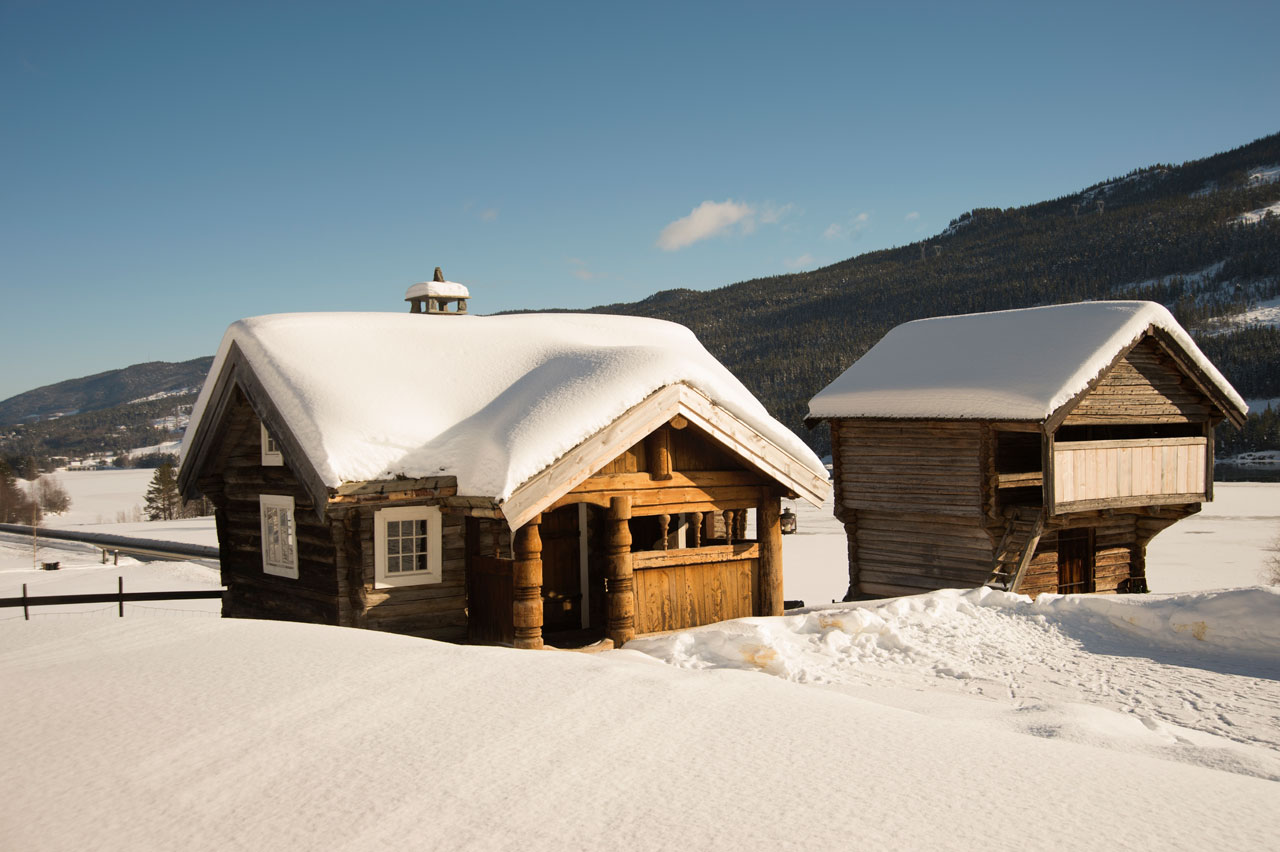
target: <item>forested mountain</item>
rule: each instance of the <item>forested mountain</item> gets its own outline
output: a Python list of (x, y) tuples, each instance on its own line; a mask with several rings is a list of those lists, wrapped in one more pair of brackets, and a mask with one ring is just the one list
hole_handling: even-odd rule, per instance
[(199, 389), (213, 360), (211, 355), (184, 362), (149, 362), (44, 386), (0, 401), (0, 426), (47, 418), (54, 415), (91, 412), (110, 408), (159, 394)]
[[(668, 290), (638, 302), (600, 306), (594, 311), (661, 318), (683, 323), (779, 417), (822, 453), (828, 451), (825, 429), (809, 431), (802, 424), (808, 400), (895, 325), (915, 318), (1093, 299), (1153, 299), (1169, 306), (1246, 399), (1280, 398), (1280, 328), (1234, 326), (1224, 319), (1280, 294), (1280, 205), (1272, 216), (1255, 213), (1280, 202), (1280, 133), (1216, 156), (1178, 165), (1153, 165), (1057, 199), (1019, 208), (980, 208), (962, 214), (942, 234), (907, 246), (864, 254), (814, 271), (745, 281), (710, 291)], [(75, 409), (100, 412), (40, 423), (0, 441), (0, 455), (69, 455), (87, 449), (123, 448), (120, 441), (157, 415), (144, 404), (110, 408), (123, 402), (201, 384), (212, 360), (204, 358), (178, 364), (150, 363), (48, 386), (0, 402), (0, 426), (25, 417)], [(1247, 431), (1219, 430), (1220, 453), (1280, 447), (1276, 416), (1265, 421), (1255, 415)]]
[(1280, 293), (1280, 216), (1272, 215), (1247, 224), (1237, 217), (1280, 202), (1280, 182), (1274, 181), (1280, 161), (1280, 133), (1217, 156), (1179, 165), (1155, 165), (1054, 200), (1024, 207), (975, 209), (960, 216), (940, 235), (908, 246), (869, 253), (811, 272), (751, 280), (711, 291), (673, 290), (660, 292), (640, 302), (602, 306), (596, 311), (671, 319), (686, 325), (779, 417), (823, 453), (828, 439), (823, 431), (808, 432), (801, 423), (809, 399), (895, 325), (920, 317), (1014, 308), (1090, 299), (1143, 298), (1164, 302), (1193, 333), (1246, 398), (1280, 397), (1280, 329), (1233, 330), (1209, 319), (1233, 314)]

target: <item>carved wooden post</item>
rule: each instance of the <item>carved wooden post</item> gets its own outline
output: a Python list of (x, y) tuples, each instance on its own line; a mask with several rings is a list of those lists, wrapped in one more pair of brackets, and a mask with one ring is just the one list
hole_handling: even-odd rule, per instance
[(649, 458), (649, 465), (650, 475), (653, 480), (668, 480), (672, 478), (672, 469), (670, 447), (670, 432), (665, 426), (658, 429), (650, 435), (647, 442)]
[(608, 636), (613, 642), (615, 647), (619, 647), (636, 636), (634, 582), (632, 570), (631, 537), (628, 522), (631, 516), (631, 498), (627, 496), (611, 497), (608, 513), (607, 541), (606, 590), (608, 613)]
[(701, 547), (703, 515), (701, 512), (693, 512), (688, 515), (688, 533), (690, 537), (686, 546), (692, 548), (696, 548)]
[(734, 539), (741, 541), (746, 539), (747, 519), (747, 509), (738, 509), (734, 514)]
[(734, 528), (732, 510), (722, 510), (722, 517), (724, 525), (725, 539), (725, 544), (732, 544)]
[(657, 518), (659, 524), (660, 536), (657, 549), (661, 550), (665, 550), (669, 549), (670, 521), (670, 514), (663, 513), (658, 515)]
[(780, 516), (780, 497), (766, 488), (757, 510), (757, 535), (759, 550), (760, 616), (771, 616), (782, 615), (784, 610), (782, 547)]
[(538, 649), (543, 647), (542, 633), (543, 609), (541, 594), (542, 579), (541, 542), (539, 531), (541, 516), (537, 515), (518, 530), (513, 543), (514, 558), (513, 569), (513, 600), (514, 644), (516, 648)]

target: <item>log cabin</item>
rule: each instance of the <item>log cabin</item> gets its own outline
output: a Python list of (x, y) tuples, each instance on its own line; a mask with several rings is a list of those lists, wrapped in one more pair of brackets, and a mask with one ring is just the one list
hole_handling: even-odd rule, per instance
[(783, 496), (821, 503), (831, 489), (825, 467), (806, 445), (780, 423), (682, 326), (658, 320), (577, 314), (469, 315), (464, 308), (467, 290), (438, 278), (410, 288), (411, 313), (290, 313), (242, 320), (228, 328), (190, 419), (178, 479), (186, 497), (203, 494), (214, 503), (225, 593), (223, 616), (286, 619), (383, 630), (446, 640), (531, 648), (626, 641), (638, 634), (683, 628), (743, 616), (781, 614), (783, 605), (779, 508)]
[(1150, 538), (1213, 498), (1213, 429), (1224, 420), (1241, 426), (1247, 405), (1163, 306), (1149, 302), (1096, 302), (917, 320), (898, 326), (811, 400), (807, 424), (829, 423), (834, 474), (834, 511), (847, 533), (849, 572), (847, 600), (917, 593), (940, 588), (988, 586), (1024, 594), (1146, 592), (1145, 553)]

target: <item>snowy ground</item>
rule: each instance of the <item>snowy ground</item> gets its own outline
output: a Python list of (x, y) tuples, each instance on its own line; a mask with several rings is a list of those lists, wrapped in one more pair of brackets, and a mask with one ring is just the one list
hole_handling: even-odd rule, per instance
[[(948, 591), (897, 600), (826, 606), (777, 618), (746, 619), (635, 641), (622, 650), (597, 655), (460, 647), (366, 631), (216, 618), (217, 601), (128, 605), (121, 620), (114, 605), (22, 618), (20, 610), (0, 610), (0, 838), (13, 849), (593, 849), (808, 849), (832, 846), (879, 849), (1273, 849), (1280, 820), (1280, 589), (1252, 587), (1280, 528), (1280, 484), (1218, 484), (1216, 502), (1157, 537), (1148, 557), (1152, 589), (1180, 594), (1022, 598), (988, 590)], [(189, 563), (136, 562), (103, 567), (95, 550), (51, 544), (65, 568), (36, 572), (23, 539), (0, 537), (0, 596), (32, 591), (113, 591), (119, 575), (127, 588), (217, 588), (217, 570)], [(844, 533), (829, 511), (800, 505), (799, 534), (784, 538), (788, 597), (819, 604), (844, 595)]]

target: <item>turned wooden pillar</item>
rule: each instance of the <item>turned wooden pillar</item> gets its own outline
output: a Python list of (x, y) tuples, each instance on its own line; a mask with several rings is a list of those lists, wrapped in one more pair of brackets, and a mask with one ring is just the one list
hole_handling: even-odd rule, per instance
[(701, 547), (703, 517), (703, 513), (699, 512), (689, 513), (688, 532), (689, 537), (686, 547), (695, 548)]
[(513, 600), (514, 648), (538, 649), (543, 647), (542, 630), (543, 623), (541, 542), (539, 528), (541, 516), (537, 515), (516, 532), (513, 544)]
[(672, 468), (670, 446), (670, 432), (665, 426), (658, 429), (650, 435), (647, 441), (648, 455), (648, 463), (650, 475), (653, 480), (668, 480), (672, 478)]
[(634, 582), (632, 568), (631, 544), (632, 540), (628, 522), (631, 516), (631, 498), (627, 496), (611, 497), (607, 518), (606, 539), (606, 595), (608, 618), (608, 636), (613, 642), (615, 647), (619, 647), (636, 636)]
[(774, 616), (783, 614), (784, 606), (782, 551), (780, 516), (780, 497), (769, 490), (765, 490), (757, 510), (757, 535), (759, 550), (760, 616)]

